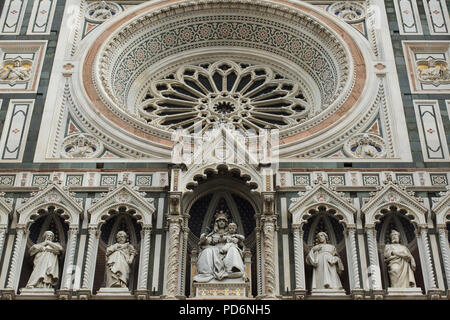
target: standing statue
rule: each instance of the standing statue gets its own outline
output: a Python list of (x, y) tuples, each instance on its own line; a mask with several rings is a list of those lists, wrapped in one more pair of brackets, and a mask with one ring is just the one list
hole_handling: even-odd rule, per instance
[(199, 245), (201, 249), (197, 262), (197, 275), (193, 276), (193, 281), (198, 282), (209, 282), (214, 279), (219, 281), (228, 278), (241, 278), (245, 281), (247, 278), (243, 261), (244, 236), (236, 234), (236, 224), (232, 223), (228, 224), (228, 219), (224, 211), (219, 211), (215, 217), (214, 230), (208, 234), (203, 233), (200, 237)]
[(416, 286), (414, 275), (414, 271), (416, 268), (415, 261), (408, 248), (405, 246), (399, 243), (400, 238), (400, 234), (397, 230), (392, 230), (390, 236), (391, 240), (391, 244), (387, 244), (385, 247), (384, 254), (385, 261), (388, 266), (388, 270), (391, 287), (398, 288), (415, 288)]
[(316, 244), (310, 251), (307, 256), (306, 262), (313, 266), (313, 272), (312, 289), (343, 289), (339, 276), (339, 275), (344, 269), (343, 264), (338, 254), (335, 246), (327, 243), (328, 237), (325, 232), (319, 232), (316, 237)]
[(130, 271), (130, 266), (134, 259), (137, 253), (136, 249), (128, 242), (128, 237), (127, 233), (123, 231), (119, 231), (116, 236), (117, 242), (106, 249), (106, 256), (107, 260), (106, 267), (106, 287), (118, 287), (123, 288), (128, 286), (129, 275)]
[(59, 276), (59, 269), (58, 256), (63, 250), (62, 246), (57, 242), (53, 242), (54, 236), (53, 231), (46, 231), (43, 235), (44, 240), (43, 241), (32, 246), (29, 251), (31, 256), (34, 256), (34, 265), (32, 273), (25, 288), (54, 288), (58, 282)]

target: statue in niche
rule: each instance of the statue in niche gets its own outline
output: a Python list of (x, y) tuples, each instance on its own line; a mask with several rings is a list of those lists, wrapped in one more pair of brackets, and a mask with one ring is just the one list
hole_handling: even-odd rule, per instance
[(328, 235), (324, 232), (319, 232), (316, 237), (316, 245), (310, 250), (305, 261), (313, 267), (312, 289), (343, 289), (339, 275), (344, 269), (342, 261), (337, 253), (336, 247), (333, 245), (328, 243)]
[(201, 249), (197, 262), (197, 275), (194, 276), (193, 281), (198, 282), (209, 282), (214, 279), (220, 281), (227, 278), (239, 278), (245, 281), (247, 280), (243, 259), (243, 252), (244, 246), (243, 241), (245, 237), (236, 233), (238, 226), (234, 223), (228, 223), (228, 219), (226, 215), (222, 210), (215, 214), (214, 230), (208, 234), (203, 233), (200, 237), (199, 245)]
[(0, 69), (0, 80), (9, 81), (14, 82), (20, 80), (25, 81), (29, 79), (31, 75), (31, 67), (27, 69), (27, 68), (23, 66), (21, 60), (16, 58), (13, 62), (13, 66), (7, 65), (6, 64), (6, 68)]
[(414, 272), (416, 268), (415, 261), (408, 248), (405, 246), (399, 243), (400, 237), (400, 233), (393, 229), (390, 234), (391, 244), (387, 244), (385, 247), (384, 254), (385, 261), (388, 266), (388, 270), (391, 287), (396, 288), (415, 288), (416, 286)]
[(62, 246), (57, 242), (53, 242), (54, 238), (54, 233), (51, 231), (46, 231), (43, 235), (43, 241), (32, 246), (29, 251), (31, 257), (35, 256), (33, 261), (34, 265), (32, 273), (25, 288), (54, 288), (58, 282), (59, 276), (59, 269), (58, 256), (63, 250)]
[(123, 231), (119, 231), (116, 235), (116, 243), (110, 246), (106, 250), (106, 257), (107, 261), (106, 266), (106, 287), (117, 288), (123, 288), (128, 286), (129, 275), (130, 271), (130, 267), (137, 253), (136, 249), (128, 242), (128, 237), (127, 233)]

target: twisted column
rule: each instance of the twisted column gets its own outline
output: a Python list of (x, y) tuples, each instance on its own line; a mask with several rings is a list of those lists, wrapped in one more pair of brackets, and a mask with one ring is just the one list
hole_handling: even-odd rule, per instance
[(261, 238), (261, 229), (258, 225), (255, 229), (256, 238), (257, 256), (256, 254), (257, 274), (257, 292), (258, 296), (263, 294), (262, 283), (262, 278), (261, 280), (263, 270), (262, 265), (262, 261), (261, 257), (262, 253)]
[(359, 271), (358, 264), (358, 259), (356, 243), (355, 230), (356, 232), (355, 227), (348, 227), (348, 234), (350, 242), (351, 250), (352, 266), (353, 270), (354, 282), (354, 288), (359, 289), (361, 288)]
[(68, 233), (68, 245), (66, 251), (66, 262), (64, 268), (62, 281), (61, 281), (63, 289), (69, 289), (71, 285), (72, 280), (73, 264), (74, 260), (76, 243), (78, 232), (78, 226), (70, 226)]
[(274, 254), (274, 247), (273, 243), (274, 239), (275, 223), (276, 217), (272, 216), (262, 217), (263, 226), (263, 230), (264, 256), (264, 269), (265, 289), (266, 296), (271, 297), (275, 297), (275, 277)]
[(22, 244), (25, 237), (25, 225), (18, 225), (16, 231), (16, 237), (13, 249), (13, 254), (11, 260), (10, 272), (8, 278), (6, 286), (6, 288), (14, 288), (17, 276), (17, 270), (19, 261), (19, 257), (20, 257), (23, 245)]
[(303, 244), (303, 231), (299, 225), (297, 226), (293, 226), (294, 246), (295, 281), (295, 289), (299, 289), (303, 290), (306, 288), (305, 283), (305, 271), (303, 251), (304, 251)]
[(425, 257), (426, 261), (426, 265), (430, 287), (431, 288), (436, 288), (436, 281), (434, 272), (432, 262), (430, 247), (427, 235), (427, 230), (426, 226), (422, 226), (424, 227), (419, 227), (420, 231), (420, 235), (421, 237), (424, 249)]
[(169, 228), (169, 245), (168, 262), (167, 285), (167, 298), (175, 298), (178, 293), (178, 279), (179, 265), (180, 243), (181, 219), (180, 217), (174, 216), (168, 216)]
[(5, 240), (6, 236), (7, 227), (6, 225), (4, 226), (0, 226), (0, 257), (2, 256), (4, 245)]
[(141, 234), (142, 234), (141, 238), (142, 243), (141, 258), (141, 262), (139, 266), (140, 272), (139, 271), (140, 279), (138, 287), (141, 290), (147, 290), (148, 274), (149, 265), (150, 245), (150, 239), (152, 227), (151, 225), (145, 225), (142, 229)]
[(447, 283), (447, 287), (449, 287), (450, 289), (450, 267), (449, 246), (447, 234), (447, 231), (444, 224), (444, 226), (438, 226), (440, 244), (441, 248), (444, 266), (446, 277)]
[(88, 245), (84, 271), (83, 278), (82, 288), (87, 289), (88, 289), (90, 285), (92, 266), (93, 262), (92, 261), (95, 248), (95, 244), (97, 236), (97, 226), (89, 226), (88, 229)]
[(370, 269), (371, 274), (370, 279), (372, 285), (372, 289), (377, 290), (382, 290), (381, 284), (381, 280), (380, 269), (378, 259), (377, 240), (376, 242), (375, 230), (374, 225), (370, 227), (366, 227), (366, 231), (368, 244), (369, 253)]

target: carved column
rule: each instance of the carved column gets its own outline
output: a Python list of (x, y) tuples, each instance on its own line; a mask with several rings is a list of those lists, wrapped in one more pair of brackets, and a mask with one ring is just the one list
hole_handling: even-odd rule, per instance
[(383, 297), (381, 291), (382, 291), (381, 280), (380, 266), (379, 264), (378, 253), (376, 235), (376, 231), (374, 226), (367, 226), (365, 231), (366, 231), (369, 253), (369, 263), (370, 261), (369, 270), (370, 274), (369, 278), (371, 283), (371, 287), (373, 291), (374, 298), (379, 299)]
[(354, 285), (354, 289), (361, 289), (360, 278), (358, 263), (358, 259), (356, 243), (356, 239), (355, 235), (356, 229), (355, 227), (348, 227), (347, 229), (350, 242), (351, 249), (351, 253), (352, 265), (354, 280), (353, 278)]
[(5, 224), (4, 226), (0, 226), (0, 259), (2, 256), (3, 251), (6, 235), (7, 227)]
[(430, 247), (427, 234), (427, 227), (426, 225), (424, 226), (419, 226), (419, 231), (421, 239), (423, 246), (424, 256), (426, 264), (426, 268), (428, 279), (429, 286), (428, 290), (432, 289), (436, 289), (436, 281), (434, 272), (432, 262)]
[(96, 225), (90, 225), (88, 228), (88, 245), (85, 264), (85, 268), (83, 276), (82, 289), (87, 289), (91, 290), (91, 283), (93, 280), (93, 275), (95, 266), (97, 246), (98, 246), (98, 238), (99, 234), (98, 229)]
[(66, 255), (62, 277), (61, 282), (61, 289), (70, 289), (72, 281), (72, 276), (74, 269), (74, 261), (76, 244), (78, 232), (78, 225), (69, 226), (68, 237), (68, 242), (66, 250)]
[(276, 298), (275, 295), (276, 288), (275, 283), (275, 275), (274, 252), (274, 236), (275, 228), (276, 216), (272, 215), (265, 215), (261, 217), (261, 221), (263, 225), (264, 265), (264, 278), (265, 294), (266, 298)]
[(143, 225), (141, 232), (141, 246), (140, 259), (138, 277), (138, 290), (147, 290), (148, 275), (149, 265), (149, 258), (151, 245), (150, 242), (152, 227), (151, 225)]
[(261, 223), (259, 218), (260, 216), (259, 215), (255, 215), (256, 221), (257, 224), (255, 228), (256, 244), (256, 254), (257, 278), (257, 296), (261, 296), (263, 294), (262, 281), (263, 266), (262, 265), (262, 254), (261, 233), (261, 229), (260, 225)]
[(25, 245), (24, 241), (26, 237), (26, 225), (18, 225), (16, 229), (16, 236), (13, 249), (13, 254), (12, 254), (10, 270), (6, 286), (6, 288), (10, 289), (17, 290), (17, 286), (18, 284), (21, 266), (18, 264), (21, 264), (25, 248)]
[(443, 261), (446, 279), (447, 283), (447, 287), (450, 288), (450, 251), (448, 239), (448, 234), (445, 225), (438, 225), (439, 238)]
[(178, 278), (180, 262), (179, 260), (180, 248), (180, 235), (182, 219), (179, 215), (169, 215), (169, 217), (167, 218), (169, 226), (169, 246), (168, 261), (167, 284), (167, 298), (171, 299), (175, 299), (178, 294), (178, 284), (179, 276)]
[(306, 294), (305, 271), (304, 259), (303, 236), (303, 231), (301, 225), (293, 225), (293, 231), (294, 257), (295, 279), (295, 287), (294, 294), (297, 299), (304, 299)]
[(294, 252), (295, 274), (295, 279), (296, 289), (305, 289), (306, 285), (305, 284), (305, 279), (304, 274), (305, 270), (303, 252), (304, 251), (303, 246), (303, 230), (301, 230), (301, 226), (297, 225), (293, 226), (294, 244)]

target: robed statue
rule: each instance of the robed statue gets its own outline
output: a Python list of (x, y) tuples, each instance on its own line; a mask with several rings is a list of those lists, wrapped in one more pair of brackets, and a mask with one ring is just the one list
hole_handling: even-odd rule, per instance
[(416, 284), (414, 274), (416, 267), (415, 261), (408, 248), (400, 243), (400, 234), (397, 230), (392, 230), (390, 236), (391, 240), (391, 244), (387, 244), (385, 247), (384, 254), (385, 261), (388, 267), (388, 271), (390, 280), (390, 287), (397, 288), (415, 288)]
[(33, 263), (34, 265), (32, 273), (25, 288), (54, 288), (57, 284), (59, 277), (59, 270), (58, 255), (60, 255), (63, 250), (62, 246), (57, 242), (53, 242), (54, 238), (54, 233), (51, 231), (45, 231), (43, 235), (43, 241), (32, 246), (29, 251), (30, 256), (34, 257)]
[(319, 232), (316, 237), (316, 245), (310, 250), (305, 261), (313, 267), (312, 289), (337, 289), (339, 290), (343, 288), (340, 279), (339, 275), (344, 269), (343, 263), (338, 254), (335, 246), (328, 243), (328, 235), (324, 232)]
[(235, 223), (229, 223), (227, 216), (222, 210), (215, 214), (214, 230), (208, 234), (204, 233), (200, 236), (199, 246), (201, 250), (198, 257), (197, 264), (197, 275), (193, 276), (193, 281), (198, 282), (209, 282), (214, 279), (220, 281), (227, 278), (240, 278), (247, 281), (243, 259), (244, 241), (244, 236), (237, 234), (237, 227)]
[(107, 261), (106, 266), (106, 287), (119, 288), (123, 288), (128, 286), (130, 270), (130, 267), (137, 253), (136, 249), (128, 242), (128, 237), (127, 233), (123, 231), (119, 231), (116, 235), (117, 242), (106, 249), (106, 257)]

